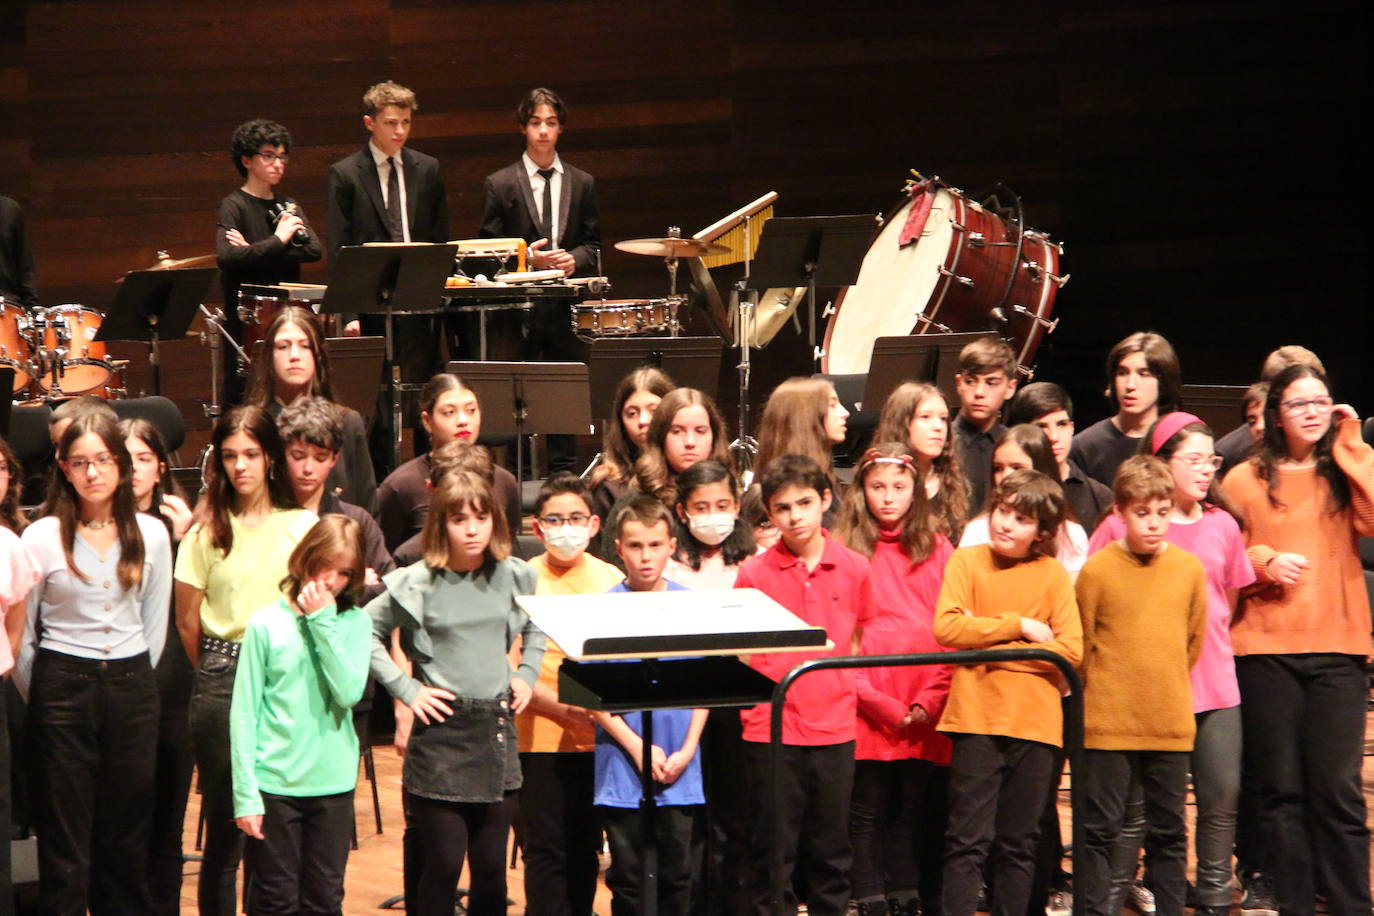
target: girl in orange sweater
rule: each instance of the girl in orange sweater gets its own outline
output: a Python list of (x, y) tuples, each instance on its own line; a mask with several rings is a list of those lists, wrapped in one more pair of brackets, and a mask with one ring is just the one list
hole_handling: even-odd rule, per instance
[(1368, 687), (1364, 667), (1371, 650), (1370, 610), (1357, 551), (1357, 536), (1374, 534), (1374, 450), (1360, 440), (1359, 421), (1352, 406), (1334, 403), (1321, 370), (1294, 364), (1273, 378), (1265, 406), (1265, 434), (1260, 454), (1235, 468), (1225, 479), (1225, 492), (1246, 518), (1247, 552), (1258, 580), (1233, 621), (1231, 633), (1241, 694), (1246, 762), (1259, 783), (1266, 864), (1282, 913), (1307, 914), (1314, 911), (1315, 873), (1321, 862), (1330, 913), (1369, 912), (1369, 835), (1360, 778)]

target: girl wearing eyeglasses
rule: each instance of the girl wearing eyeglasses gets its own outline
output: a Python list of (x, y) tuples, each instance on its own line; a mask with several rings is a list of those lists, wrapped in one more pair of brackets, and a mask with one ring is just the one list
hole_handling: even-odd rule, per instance
[(236, 870), (243, 851), (243, 836), (234, 824), (230, 761), (229, 713), (241, 642), (251, 614), (278, 600), (291, 552), (317, 520), (314, 513), (298, 508), (287, 475), (284, 453), (275, 422), (262, 407), (248, 406), (231, 409), (216, 425), (211, 442), (215, 461), (210, 464), (206, 493), (197, 509), (198, 520), (181, 543), (175, 572), (178, 627), (187, 656), (196, 670), (190, 706), (191, 737), (201, 790), (205, 826), (203, 858), (197, 887), (200, 916), (230, 916), (237, 912), (235, 896)]
[(85, 913), (90, 902), (113, 913), (149, 913), (148, 851), (158, 725), (158, 694), (154, 669), (165, 646), (172, 571), (170, 539), (164, 524), (138, 512), (132, 486), (131, 459), (115, 420), (101, 414), (75, 419), (60, 438), (43, 517), (27, 528), (21, 538), (38, 568), (39, 579), (28, 598), (28, 624), (15, 671), (16, 686), (28, 702), (33, 747), (41, 909), (51, 913)]
[(1293, 365), (1273, 377), (1265, 404), (1265, 433), (1259, 454), (1234, 468), (1225, 479), (1226, 492), (1245, 518), (1248, 555), (1258, 581), (1245, 597), (1231, 628), (1241, 698), (1247, 767), (1256, 775), (1261, 801), (1260, 823), (1265, 839), (1265, 871), (1273, 878), (1279, 906), (1284, 913), (1312, 913), (1318, 869), (1331, 913), (1355, 913), (1370, 910), (1369, 833), (1361, 784), (1361, 767), (1369, 687), (1364, 667), (1372, 649), (1370, 608), (1357, 549), (1357, 537), (1374, 534), (1374, 450), (1360, 439), (1360, 422), (1352, 406), (1334, 403), (1324, 373), (1308, 365)]
[[(1239, 524), (1230, 512), (1215, 478), (1222, 459), (1215, 453), (1213, 431), (1195, 415), (1180, 411), (1167, 414), (1152, 425), (1142, 440), (1141, 453), (1152, 453), (1167, 462), (1174, 480), (1173, 503), (1166, 539), (1201, 560), (1206, 576), (1208, 610), (1206, 635), (1200, 657), (1190, 673), (1197, 734), (1191, 764), (1197, 807), (1196, 839), (1198, 914), (1216, 916), (1230, 912), (1231, 858), (1234, 840), (1241, 761), (1241, 698), (1229, 630), (1238, 591), (1255, 581)], [(1145, 824), (1142, 793), (1133, 790), (1118, 847), (1118, 862), (1124, 866), (1114, 878), (1115, 894), (1122, 895), (1135, 875), (1135, 864)], [(1113, 512), (1102, 521), (1089, 543), (1092, 553), (1125, 536), (1125, 522)]]

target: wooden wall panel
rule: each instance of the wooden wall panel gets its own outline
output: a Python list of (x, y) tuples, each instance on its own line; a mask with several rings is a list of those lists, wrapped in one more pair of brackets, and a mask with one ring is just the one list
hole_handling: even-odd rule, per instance
[[(710, 0), (677, 9), (627, 0), (470, 2), (427, 0), (284, 0), (269, 7), (217, 7), (166, 0), (0, 3), (0, 192), (19, 198), (29, 212), (45, 302), (108, 303), (114, 278), (168, 248), (177, 257), (210, 251), (216, 202), (237, 183), (224, 146), (234, 125), (253, 116), (275, 117), (291, 128), (297, 144), (284, 186), (323, 230), (327, 167), (364, 142), (358, 99), (366, 85), (389, 76), (416, 88), (421, 104), (411, 143), (443, 162), (455, 235), (476, 234), (482, 177), (514, 159), (522, 149), (511, 110), (528, 87), (546, 83), (565, 95), (572, 115), (561, 149), (598, 178), (608, 272), (620, 297), (658, 295), (667, 289), (661, 263), (614, 252), (608, 243), (680, 226), (689, 233), (769, 189), (780, 191), (780, 215), (876, 213), (892, 206), (909, 167), (939, 175), (972, 192), (1004, 181), (1023, 195), (1030, 222), (1066, 242), (1071, 281), (1058, 298), (1063, 322), (1040, 358), (1040, 376), (1068, 383), (1088, 421), (1104, 409), (1096, 393), (1101, 353), (1120, 335), (1148, 325), (1176, 341), (1190, 381), (1245, 383), (1269, 347), (1303, 341), (1323, 354), (1340, 384), (1369, 409), (1371, 380), (1362, 351), (1371, 329), (1363, 272), (1360, 118), (1367, 5), (1340, 1), (1297, 9), (1274, 1), (1166, 3), (797, 4), (771, 0)], [(787, 329), (759, 359), (759, 388), (806, 368), (803, 340)]]

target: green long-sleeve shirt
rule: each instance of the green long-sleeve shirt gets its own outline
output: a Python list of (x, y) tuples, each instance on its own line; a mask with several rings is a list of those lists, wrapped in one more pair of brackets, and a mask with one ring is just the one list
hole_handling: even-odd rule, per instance
[(230, 729), (235, 817), (264, 813), (260, 792), (303, 798), (348, 792), (356, 786), (359, 747), (352, 721), (352, 709), (362, 697), (369, 671), (370, 618), (359, 608), (340, 611), (332, 604), (308, 616), (297, 614), (284, 599), (255, 613), (249, 621), (240, 652), (230, 714)]
[[(490, 699), (504, 695), (513, 677), (506, 654), (517, 636), (523, 637), (521, 660), (514, 674), (533, 686), (538, 677), (547, 639), (515, 602), (515, 596), (533, 594), (537, 575), (523, 560), (509, 558), (467, 574), (429, 567), (423, 560), (382, 577), (387, 590), (365, 606), (373, 625), (372, 673), (394, 697), (407, 704), (413, 702), (422, 684), (449, 690), (459, 697)], [(403, 649), (414, 665), (415, 677), (409, 677), (396, 666), (389, 653), (390, 633), (399, 627)]]

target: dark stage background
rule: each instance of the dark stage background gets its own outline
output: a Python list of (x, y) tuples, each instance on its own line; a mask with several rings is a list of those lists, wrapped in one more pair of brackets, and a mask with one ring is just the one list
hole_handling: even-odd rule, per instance
[[(1367, 413), (1371, 400), (1363, 166), (1369, 144), (1356, 138), (1365, 113), (1367, 4), (1248, 2), (982, 3), (580, 2), (414, 2), (367, 0), (230, 5), (148, 0), (141, 2), (29, 2), (0, 6), (0, 191), (21, 201), (29, 217), (44, 303), (108, 304), (115, 276), (150, 263), (160, 247), (179, 257), (211, 251), (216, 203), (239, 182), (225, 151), (232, 127), (249, 117), (268, 116), (287, 124), (297, 143), (284, 185), (322, 231), (327, 166), (364, 142), (358, 101), (366, 85), (390, 77), (416, 89), (421, 106), (411, 144), (443, 162), (456, 238), (476, 234), (482, 176), (514, 159), (522, 149), (511, 110), (525, 89), (543, 83), (561, 92), (572, 114), (560, 150), (598, 179), (608, 272), (618, 298), (666, 292), (661, 263), (612, 251), (612, 240), (661, 234), (672, 223), (690, 233), (770, 189), (780, 192), (779, 216), (878, 212), (891, 207), (910, 167), (974, 191), (1004, 181), (1023, 195), (1030, 223), (1064, 242), (1071, 281), (1059, 295), (1060, 328), (1040, 354), (1037, 377), (1065, 382), (1080, 402), (1080, 425), (1103, 415), (1100, 360), (1110, 344), (1133, 329), (1154, 328), (1176, 343), (1189, 382), (1245, 384), (1268, 349), (1282, 343), (1305, 343), (1323, 356), (1339, 390)], [(805, 369), (804, 345), (789, 328), (759, 358), (759, 390)], [(207, 360), (194, 346), (169, 362), (201, 368)], [(189, 409), (204, 392), (170, 376)]]

